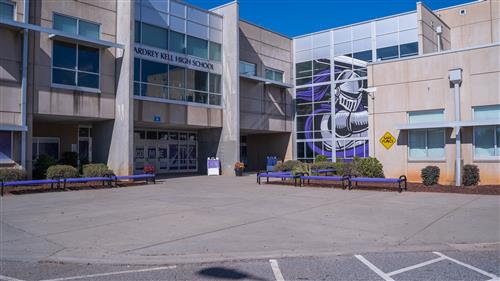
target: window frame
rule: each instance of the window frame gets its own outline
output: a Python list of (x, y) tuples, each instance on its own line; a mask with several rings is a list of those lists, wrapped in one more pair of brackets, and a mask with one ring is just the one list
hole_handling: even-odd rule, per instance
[[(52, 19), (52, 28), (54, 28), (55, 18), (56, 15), (60, 16), (74, 19), (77, 21), (76, 26), (76, 33), (75, 35), (84, 37), (88, 38), (90, 38), (79, 34), (80, 30), (80, 21), (82, 21), (88, 23), (97, 25), (99, 29), (98, 33), (98, 37), (97, 40), (100, 40), (101, 38), (102, 27), (101, 29), (102, 24), (101, 23), (88, 20), (79, 18), (74, 16), (64, 14), (57, 12), (53, 12)], [(96, 38), (92, 38), (90, 39), (94, 39)]]
[(11, 134), (10, 135), (11, 142), (10, 143), (10, 153), (11, 153), (10, 157), (11, 157), (10, 159), (6, 159), (4, 160), (0, 159), (0, 164), (10, 164), (15, 163), (14, 158), (13, 160), (14, 154), (14, 132), (12, 131), (6, 131)]
[(49, 140), (56, 141), (58, 145), (58, 156), (55, 160), (59, 160), (61, 156), (60, 141), (60, 137), (33, 137), (32, 140), (33, 143), (36, 143), (36, 156), (33, 150), (32, 154), (32, 158), (35, 159), (40, 155), (39, 152), (39, 148), (40, 140), (47, 141), (51, 141)]
[[(408, 160), (413, 162), (430, 161), (434, 161), (441, 162), (446, 161), (446, 128), (427, 128), (423, 129), (414, 129), (408, 130), (408, 145), (407, 154)], [(429, 150), (428, 144), (429, 136), (429, 130), (440, 130), (442, 131), (443, 141), (443, 150), (444, 154), (443, 157), (430, 157), (428, 152)], [(411, 147), (410, 146), (410, 140), (412, 131), (425, 131), (425, 157), (412, 157), (410, 151)]]
[(12, 21), (16, 21), (17, 9), (17, 3), (15, 2), (10, 1), (6, 0), (0, 0), (0, 3), (11, 6), (12, 8)]
[[(473, 126), (472, 131), (473, 138), (472, 153), (473, 157), (473, 161), (500, 161), (500, 146), (499, 148), (498, 143), (500, 140), (500, 135), (497, 134), (500, 125), (487, 125), (485, 126)], [(493, 145), (495, 155), (491, 156), (480, 156), (476, 155), (476, 129), (479, 128), (483, 128), (485, 127), (493, 127), (494, 131), (493, 142), (494, 140), (494, 147)], [(473, 120), (476, 120), (476, 109), (481, 108), (483, 108), (493, 106), (497, 106), (495, 105), (487, 105), (483, 106), (478, 106), (472, 107), (472, 112)]]
[[(285, 79), (284, 75), (284, 71), (283, 71), (268, 67), (265, 67), (264, 74), (264, 78), (277, 82), (283, 83)], [(267, 71), (271, 71), (272, 73), (272, 79), (267, 78)], [(279, 73), (280, 73), (282, 77), (282, 80), (277, 80), (276, 78), (276, 74)]]
[[(52, 43), (51, 68), (51, 87), (56, 88), (79, 91), (95, 93), (101, 93), (101, 69), (102, 65), (101, 60), (101, 49), (86, 45), (86, 44), (67, 42), (54, 40)], [(76, 67), (75, 69), (71, 69), (62, 67), (54, 67), (54, 44), (57, 42), (67, 43), (75, 45), (76, 49), (75, 63)], [(80, 45), (98, 50), (98, 56), (99, 66), (98, 73), (89, 72), (87, 71), (83, 71), (78, 69), (78, 63), (79, 47)], [(69, 85), (57, 83), (54, 83), (53, 70), (57, 69), (75, 72), (75, 85)], [(87, 74), (98, 75), (98, 87), (94, 88), (82, 86), (78, 86), (78, 73), (83, 73)]]
[(240, 74), (253, 76), (257, 76), (257, 65), (258, 64), (249, 62), (247, 61), (241, 60), (240, 59), (239, 64), (242, 64), (254, 66), (254, 74), (250, 74), (244, 73), (241, 72), (241, 67), (239, 73)]

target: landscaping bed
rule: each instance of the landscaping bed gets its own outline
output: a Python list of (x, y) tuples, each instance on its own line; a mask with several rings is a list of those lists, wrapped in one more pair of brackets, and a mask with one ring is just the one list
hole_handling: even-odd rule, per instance
[(38, 185), (29, 186), (25, 186), (5, 187), (4, 192), (4, 196), (11, 195), (17, 195), (37, 193), (54, 192), (74, 191), (81, 190), (92, 190), (107, 189), (127, 187), (131, 186), (144, 185), (144, 182), (119, 182), (115, 185), (111, 186), (107, 185), (103, 185), (99, 182), (93, 183), (75, 183), (67, 184), (65, 189), (61, 184), (59, 188), (54, 184), (52, 189), (50, 184)]
[[(450, 185), (440, 185), (438, 184), (430, 186), (426, 186), (421, 183), (413, 183), (409, 182), (407, 192), (425, 192), (448, 193), (473, 194), (488, 195), (500, 195), (500, 185), (482, 185), (466, 187), (458, 187)], [(353, 183), (353, 190), (366, 190), (388, 192), (394, 192), (398, 190), (397, 184), (385, 183), (362, 183), (357, 186)], [(311, 180), (310, 184), (306, 184), (302, 187), (309, 187), (332, 188), (342, 189), (340, 182), (318, 181)], [(267, 184), (275, 185), (288, 185), (293, 186), (293, 181), (274, 181)]]

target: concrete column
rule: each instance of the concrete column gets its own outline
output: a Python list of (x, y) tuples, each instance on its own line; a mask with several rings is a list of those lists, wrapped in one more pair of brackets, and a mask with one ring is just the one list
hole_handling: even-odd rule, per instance
[(223, 79), (222, 83), (223, 89), (223, 98), (222, 102), (223, 108), (223, 122), (217, 154), (221, 161), (222, 175), (234, 175), (233, 168), (234, 163), (239, 161), (240, 155), (240, 122), (239, 89), (239, 3), (233, 2), (214, 9), (213, 11), (224, 16), (223, 23)]
[(133, 81), (133, 48), (134, 40), (133, 36), (134, 32), (134, 1), (117, 1), (117, 22), (116, 41), (124, 46), (124, 49), (116, 49), (116, 55), (117, 59), (116, 68), (116, 88), (115, 111), (115, 119), (113, 124), (111, 141), (108, 158), (108, 166), (118, 175), (127, 175), (133, 173)]

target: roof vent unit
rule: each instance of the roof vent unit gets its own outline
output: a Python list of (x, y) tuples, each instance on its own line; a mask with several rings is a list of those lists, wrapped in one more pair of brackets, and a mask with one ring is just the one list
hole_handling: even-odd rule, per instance
[(466, 15), (467, 13), (466, 9), (460, 9), (459, 12), (460, 15)]

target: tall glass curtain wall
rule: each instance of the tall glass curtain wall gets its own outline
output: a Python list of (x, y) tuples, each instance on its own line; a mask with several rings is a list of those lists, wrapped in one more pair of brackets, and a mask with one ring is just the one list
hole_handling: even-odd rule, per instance
[[(182, 55), (187, 55), (217, 63), (222, 61), (222, 17), (173, 1), (158, 1), (136, 0), (135, 15), (135, 43), (166, 50)], [(220, 74), (186, 68), (178, 65), (162, 63), (143, 59), (135, 58), (134, 63), (134, 95), (178, 101), (199, 103), (220, 106), (222, 93), (221, 84), (222, 78)]]
[(331, 30), (294, 39), (295, 48), (296, 94), (296, 135), (297, 159), (305, 161), (311, 161), (318, 155), (325, 155), (330, 159), (351, 159), (355, 157), (368, 157), (368, 93), (364, 90), (367, 86), (367, 63), (376, 60), (384, 60), (414, 55), (418, 55), (417, 22), (416, 13), (403, 15)]

